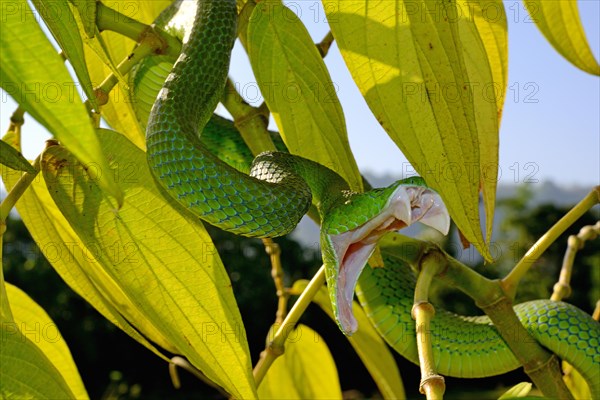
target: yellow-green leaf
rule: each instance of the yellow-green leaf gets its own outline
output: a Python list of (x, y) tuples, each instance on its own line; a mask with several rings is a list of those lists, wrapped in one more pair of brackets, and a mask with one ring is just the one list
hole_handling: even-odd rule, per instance
[(31, 164), (23, 157), (21, 153), (5, 142), (0, 140), (0, 163), (12, 169), (26, 172), (35, 173), (35, 170)]
[(501, 400), (515, 398), (522, 398), (528, 395), (532, 388), (532, 384), (528, 382), (521, 382), (511, 388), (499, 397), (498, 400)]
[(362, 181), (354, 158), (349, 146), (343, 112), (336, 93), (336, 89), (322, 59), (305, 27), (297, 16), (290, 10), (284, 6), (275, 2), (261, 2), (254, 8), (248, 24), (247, 37), (248, 52), (253, 70), (264, 98), (277, 124), (282, 137), (291, 153), (300, 155), (329, 167), (345, 178), (353, 189), (358, 190), (362, 189)]
[(33, 345), (37, 346), (50, 362), (58, 371), (70, 389), (76, 399), (85, 399), (89, 398), (68, 347), (61, 335), (58, 328), (43, 309), (36, 303), (24, 292), (18, 288), (7, 283), (6, 287), (8, 297), (14, 316), (14, 328), (18, 329), (22, 334), (30, 340)]
[[(382, 338), (373, 327), (369, 321), (364, 311), (355, 300), (353, 303), (353, 312), (358, 323), (359, 329), (351, 336), (346, 337), (357, 353), (363, 362), (379, 389), (384, 399), (402, 399), (406, 398), (403, 383), (395, 361), (389, 349)], [(335, 322), (332, 310), (329, 296), (325, 287), (322, 287), (312, 300)], [(293, 286), (293, 291), (303, 291), (306, 287), (309, 281), (304, 280), (297, 280)]]
[(563, 376), (563, 380), (575, 399), (591, 399), (592, 397), (591, 392), (589, 386), (586, 381), (580, 373), (571, 365), (564, 360), (562, 363)]
[[(107, 171), (107, 161), (102, 153), (93, 127), (86, 109), (66, 68), (62, 59), (50, 43), (34, 18), (21, 18), (32, 11), (25, 0), (16, 0), (9, 3), (3, 3), (3, 20), (0, 26), (0, 86), (8, 92), (20, 105), (63, 143), (84, 164), (93, 165), (103, 171)], [(107, 175), (102, 175), (98, 182), (101, 187), (117, 199), (120, 205), (123, 200), (123, 195), (118, 186), (107, 179)]]
[(86, 67), (83, 44), (75, 18), (68, 3), (63, 1), (36, 0), (32, 0), (32, 2), (48, 27), (73, 68), (86, 95), (93, 106), (97, 108), (96, 98), (94, 95), (91, 80)]
[(457, 4), (465, 18), (459, 19), (459, 30), (463, 48), (465, 63), (472, 88), (473, 102), (479, 147), (480, 161), (479, 165), (481, 186), (486, 220), (486, 242), (491, 240), (496, 193), (496, 185), (498, 178), (499, 123), (506, 90), (508, 61), (507, 25), (505, 13), (503, 11), (498, 18), (492, 19), (487, 16), (490, 8), (496, 10), (504, 8), (501, 0), (488, 0), (482, 3), (471, 3), (467, 0), (459, 0)]
[[(27, 228), (41, 251), (64, 281), (75, 291), (99, 311), (103, 316), (160, 357), (166, 360), (168, 359), (149, 342), (148, 338), (171, 352), (176, 351), (168, 342), (139, 311), (135, 305), (106, 273), (94, 255), (94, 243), (88, 244), (78, 237), (55, 204), (47, 189), (43, 176), (38, 176), (19, 200), (16, 207)], [(2, 168), (2, 178), (9, 191), (22, 175), (7, 168)]]
[(290, 399), (341, 399), (342, 395), (335, 363), (323, 338), (307, 326), (300, 324), (290, 335), (285, 344), (285, 353), (274, 361), (258, 389), (259, 398), (279, 400)]
[[(496, 181), (482, 179), (481, 168), (491, 166), (496, 167), (497, 146), (484, 153), (480, 153), (480, 143), (499, 133), (491, 128), (490, 110), (494, 110), (493, 119), (497, 120), (497, 108), (484, 106), (483, 101), (474, 99), (483, 93), (473, 83), (484, 86), (492, 79), (487, 55), (472, 21), (463, 20), (455, 2), (442, 2), (431, 0), (410, 1), (404, 0), (377, 2), (357, 1), (323, 0), (332, 32), (353, 78), (376, 118), (412, 164), (415, 169), (442, 197), (454, 221), (468, 240), (473, 243), (486, 259), (492, 258), (481, 231), (479, 209), (479, 191), (481, 186), (486, 194), (486, 203), (491, 205)], [(464, 36), (469, 34), (473, 43), (467, 50), (462, 42)], [(454, 18), (441, 18), (440, 15), (450, 15)]]
[(1, 384), (0, 391), (2, 398), (11, 399), (75, 399), (74, 395), (56, 368), (36, 345), (13, 324), (2, 323), (0, 327), (0, 334), (2, 338), (2, 347), (0, 353), (0, 380)]
[(109, 175), (123, 187), (127, 200), (120, 210), (96, 185), (97, 171), (85, 170), (65, 148), (58, 146), (49, 147), (43, 154), (42, 169), (49, 191), (61, 212), (84, 243), (94, 243), (94, 254), (110, 277), (132, 301), (140, 311), (180, 354), (185, 356), (210, 379), (238, 398), (254, 398), (256, 395), (245, 331), (233, 294), (230, 281), (210, 237), (199, 220), (164, 197), (156, 186), (148, 167), (145, 154), (125, 137), (113, 131), (99, 129), (98, 133), (103, 149), (113, 162)]
[(555, 49), (559, 53), (574, 65), (582, 70), (594, 75), (600, 75), (600, 66), (595, 58), (587, 40), (582, 26), (578, 8), (577, 1), (572, 0), (558, 1), (524, 0), (524, 3), (531, 17), (545, 37)]

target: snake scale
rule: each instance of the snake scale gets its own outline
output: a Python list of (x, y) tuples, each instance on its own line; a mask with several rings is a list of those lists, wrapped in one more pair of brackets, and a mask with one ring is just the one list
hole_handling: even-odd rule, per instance
[[(234, 0), (198, 0), (194, 25), (188, 40), (158, 94), (150, 112), (146, 130), (147, 160), (157, 181), (172, 197), (208, 223), (241, 235), (259, 237), (276, 237), (290, 232), (313, 203), (317, 207), (322, 221), (321, 241), (329, 291), (338, 325), (345, 334), (352, 334), (358, 327), (350, 309), (356, 284), (358, 297), (374, 326), (393, 348), (413, 362), (418, 362), (413, 322), (410, 316), (415, 281), (411, 271), (398, 260), (386, 254), (386, 268), (362, 270), (382, 234), (420, 221), (446, 234), (450, 220), (441, 199), (418, 178), (397, 182), (387, 188), (371, 190), (360, 194), (351, 192), (346, 183), (339, 175), (315, 162), (283, 152), (265, 152), (255, 158), (247, 175), (210, 152), (211, 143), (226, 141), (227, 134), (235, 131), (231, 124), (212, 115), (224, 90), (229, 67), (231, 51), (236, 35), (237, 10)], [(435, 358), (439, 372), (448, 376), (479, 377), (500, 374), (519, 367), (519, 363), (486, 317), (463, 317), (440, 310), (435, 316), (432, 330)], [(576, 367), (588, 382), (595, 398), (600, 398), (600, 324), (582, 311), (566, 303), (538, 300), (514, 306), (519, 319), (537, 341)], [(217, 140), (210, 142), (202, 138), (204, 132)]]

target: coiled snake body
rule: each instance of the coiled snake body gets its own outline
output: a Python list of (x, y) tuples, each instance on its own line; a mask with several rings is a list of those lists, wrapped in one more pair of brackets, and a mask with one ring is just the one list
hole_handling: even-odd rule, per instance
[[(408, 269), (403, 270), (400, 262), (388, 257), (385, 268), (361, 272), (381, 234), (419, 221), (447, 233), (449, 222), (445, 208), (439, 197), (419, 180), (400, 181), (387, 188), (374, 190), (361, 194), (352, 193), (339, 175), (315, 162), (282, 152), (263, 153), (254, 159), (249, 176), (228, 165), (211, 153), (201, 139), (201, 133), (211, 118), (223, 91), (228, 72), (231, 51), (236, 35), (236, 6), (234, 0), (199, 0), (194, 26), (188, 41), (158, 95), (150, 113), (146, 137), (148, 163), (159, 183), (170, 195), (205, 221), (237, 234), (260, 237), (276, 237), (287, 233), (293, 229), (312, 203), (316, 205), (322, 220), (321, 241), (328, 285), (336, 318), (342, 331), (349, 335), (357, 329), (351, 308), (355, 285), (360, 276), (358, 295), (371, 320), (388, 343), (410, 360), (417, 361), (414, 327), (410, 314), (414, 281)], [(520, 320), (538, 341), (577, 368), (588, 381), (595, 396), (600, 398), (600, 325), (583, 312), (568, 304), (543, 300), (515, 306)], [(440, 373), (453, 376), (474, 377), (498, 374), (518, 367), (518, 362), (486, 318), (465, 318), (440, 311), (434, 319), (434, 348)]]

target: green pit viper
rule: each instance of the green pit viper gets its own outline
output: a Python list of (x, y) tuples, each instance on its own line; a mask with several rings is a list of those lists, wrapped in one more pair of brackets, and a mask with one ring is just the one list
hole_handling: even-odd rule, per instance
[[(237, 14), (235, 0), (198, 0), (194, 25), (179, 57), (160, 86), (150, 90), (153, 101), (146, 128), (147, 160), (156, 180), (172, 197), (206, 222), (237, 234), (256, 237), (276, 237), (290, 232), (313, 203), (318, 210), (322, 221), (320, 238), (329, 291), (336, 319), (341, 330), (350, 336), (358, 327), (351, 306), (356, 286), (359, 299), (373, 325), (392, 347), (411, 361), (418, 362), (414, 323), (411, 317), (415, 279), (409, 268), (389, 255), (385, 255), (385, 268), (363, 269), (379, 238), (386, 232), (397, 230), (418, 221), (447, 234), (450, 222), (446, 208), (438, 195), (417, 178), (397, 182), (386, 188), (355, 194), (338, 174), (317, 163), (282, 151), (262, 153), (255, 158), (249, 171), (239, 171), (245, 157), (223, 154), (223, 143), (236, 143), (230, 136), (238, 134), (230, 122), (212, 115), (223, 92), (229, 68), (231, 51), (237, 34), (236, 27)], [(520, 367), (518, 362), (487, 317), (464, 317), (440, 310), (435, 314), (432, 335), (437, 371), (444, 375), (460, 377), (480, 377), (500, 374)], [(537, 341), (576, 367), (589, 384), (595, 398), (600, 398), (600, 324), (582, 311), (566, 303), (538, 300), (514, 306), (519, 319)], [(159, 68), (139, 68), (138, 80), (146, 74), (158, 74)], [(210, 149), (222, 152), (218, 158)], [(170, 19), (174, 12), (164, 11)]]

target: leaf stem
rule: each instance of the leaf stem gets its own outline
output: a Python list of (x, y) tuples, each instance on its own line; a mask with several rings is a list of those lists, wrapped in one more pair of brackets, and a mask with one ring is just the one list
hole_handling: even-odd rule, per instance
[(575, 206), (552, 227), (531, 247), (523, 257), (505, 278), (500, 282), (509, 298), (514, 299), (518, 283), (549, 246), (567, 229), (593, 206), (600, 202), (600, 186), (596, 186), (586, 197)]
[(325, 283), (325, 269), (323, 265), (310, 281), (306, 288), (297, 300), (283, 322), (278, 328), (272, 339), (268, 343), (264, 351), (262, 352), (259, 360), (255, 367), (253, 372), (257, 387), (259, 386), (275, 359), (284, 353), (284, 344), (292, 330), (316, 294)]

